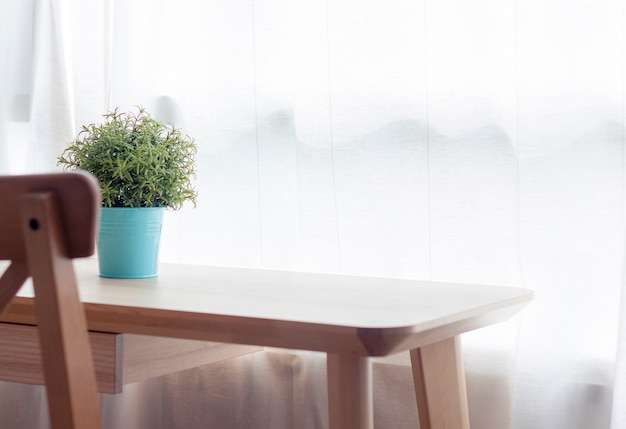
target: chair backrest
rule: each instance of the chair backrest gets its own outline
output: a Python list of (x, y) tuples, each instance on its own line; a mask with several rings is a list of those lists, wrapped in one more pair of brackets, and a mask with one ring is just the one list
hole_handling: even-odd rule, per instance
[(0, 176), (0, 260), (10, 260), (10, 265), (0, 278), (0, 316), (28, 277), (32, 277), (35, 294), (35, 304), (50, 418), (52, 429), (100, 429), (101, 423), (95, 376), (84, 311), (80, 301), (72, 262), (72, 258), (89, 256), (94, 253), (100, 198), (99, 188), (96, 179), (86, 173), (60, 173), (54, 174), (11, 176)]

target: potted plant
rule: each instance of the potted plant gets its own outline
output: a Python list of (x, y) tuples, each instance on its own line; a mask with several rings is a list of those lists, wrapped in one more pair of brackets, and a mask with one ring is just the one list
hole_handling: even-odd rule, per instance
[(165, 208), (177, 210), (187, 201), (196, 204), (197, 193), (191, 180), (195, 177), (195, 156), (197, 149), (194, 140), (173, 126), (165, 124), (151, 117), (143, 107), (136, 111), (122, 112), (116, 109), (104, 115), (105, 121), (84, 126), (75, 140), (70, 143), (58, 158), (58, 163), (68, 169), (77, 169), (89, 172), (99, 180), (102, 193), (101, 221), (97, 245), (100, 275), (104, 277), (129, 278), (153, 277), (157, 275), (157, 261), (163, 212)]

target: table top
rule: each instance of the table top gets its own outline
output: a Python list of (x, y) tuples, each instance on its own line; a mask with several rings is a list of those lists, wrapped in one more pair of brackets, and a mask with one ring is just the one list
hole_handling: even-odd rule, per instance
[[(158, 277), (146, 279), (111, 279), (98, 277), (97, 260), (90, 258), (74, 260), (81, 298), (85, 306), (89, 328), (97, 331), (134, 333), (224, 342), (375, 356), (382, 356), (417, 347), (508, 319), (533, 298), (533, 291), (520, 288), (324, 274), (170, 264), (160, 264)], [(25, 285), (3, 318), (4, 322), (35, 323), (31, 286)]]

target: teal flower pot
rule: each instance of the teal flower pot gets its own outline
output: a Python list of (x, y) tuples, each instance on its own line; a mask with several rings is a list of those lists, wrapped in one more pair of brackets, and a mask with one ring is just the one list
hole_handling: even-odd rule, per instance
[(100, 229), (97, 242), (97, 247), (100, 276), (115, 278), (145, 278), (158, 276), (158, 253), (164, 207), (140, 208), (101, 207)]

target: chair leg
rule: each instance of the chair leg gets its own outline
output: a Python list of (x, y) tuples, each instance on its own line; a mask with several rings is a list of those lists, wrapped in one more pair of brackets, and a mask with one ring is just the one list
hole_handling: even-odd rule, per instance
[(415, 349), (410, 351), (420, 425), (420, 429), (470, 429), (465, 378), (460, 347), (459, 337), (454, 337)]
[(328, 392), (329, 410), (329, 423), (330, 429), (373, 429), (373, 400), (371, 378), (371, 363), (368, 358), (355, 355), (344, 355), (328, 354), (327, 359)]
[(35, 291), (35, 303), (51, 424), (52, 429), (101, 429), (101, 422), (92, 356), (87, 331), (87, 327), (83, 308), (79, 298), (72, 260), (66, 256), (61, 222), (57, 214), (55, 200), (52, 194), (41, 193), (27, 195), (22, 200), (22, 220), (30, 271)]
[(22, 286), (29, 276), (28, 266), (26, 262), (12, 262), (0, 278), (0, 317), (9, 305), (11, 301)]

